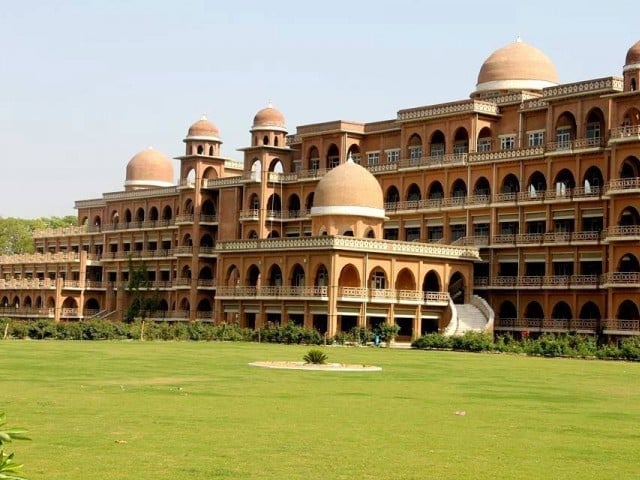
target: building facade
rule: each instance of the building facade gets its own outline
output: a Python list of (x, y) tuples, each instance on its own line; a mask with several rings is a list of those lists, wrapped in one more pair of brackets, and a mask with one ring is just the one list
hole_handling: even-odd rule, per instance
[(640, 41), (628, 49), (621, 75), (560, 84), (553, 63), (541, 51), (519, 40), (492, 53), (481, 66), (475, 91), (466, 100), (401, 110), (394, 119), (368, 123), (336, 121), (301, 126), (288, 136), (283, 115), (270, 105), (256, 113), (242, 163), (220, 156), (220, 132), (204, 117), (189, 128), (175, 185), (172, 160), (153, 150), (142, 151), (128, 162), (124, 190), (77, 202), (78, 226), (62, 231), (41, 231), (35, 235), (36, 254), (1, 258), (0, 303), (4, 317), (50, 316), (58, 320), (98, 317), (120, 319), (132, 298), (132, 270), (144, 266), (143, 292), (157, 296), (158, 304), (150, 319), (233, 322), (255, 329), (266, 322), (296, 322), (331, 334), (357, 326), (370, 326), (381, 321), (398, 323), (402, 336), (412, 338), (429, 331), (493, 330), (517, 335), (544, 332), (581, 332), (613, 339), (640, 333), (638, 298), (640, 281)]

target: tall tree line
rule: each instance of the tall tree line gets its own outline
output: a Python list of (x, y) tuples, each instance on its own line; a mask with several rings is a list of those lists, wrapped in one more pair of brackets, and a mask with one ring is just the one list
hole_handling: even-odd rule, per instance
[(23, 253), (31, 253), (35, 250), (32, 237), (34, 230), (46, 228), (58, 228), (72, 226), (77, 224), (77, 218), (71, 215), (70, 216), (41, 218), (33, 219), (24, 219), (12, 217), (4, 218), (0, 216), (0, 255)]

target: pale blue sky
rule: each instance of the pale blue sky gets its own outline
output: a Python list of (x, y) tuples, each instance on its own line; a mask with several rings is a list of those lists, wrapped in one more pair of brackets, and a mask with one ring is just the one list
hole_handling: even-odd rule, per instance
[(189, 125), (205, 112), (221, 131), (223, 155), (241, 159), (236, 149), (248, 145), (252, 116), (270, 100), (284, 113), (291, 134), (297, 125), (339, 119), (373, 121), (394, 118), (398, 109), (468, 98), (475, 85), (481, 63), (495, 50), (520, 37), (545, 52), (555, 63), (561, 83), (621, 74), (626, 50), (640, 38), (640, 29), (635, 29), (640, 8), (636, 2), (484, 1), (431, 2), (414, 0), (324, 1), (148, 1), (11, 1), (0, 3), (0, 153), (3, 169), (0, 179), (0, 216), (30, 217), (74, 214), (73, 200), (99, 197), (102, 192), (122, 190), (127, 160), (150, 145), (171, 157), (184, 153), (182, 140)]

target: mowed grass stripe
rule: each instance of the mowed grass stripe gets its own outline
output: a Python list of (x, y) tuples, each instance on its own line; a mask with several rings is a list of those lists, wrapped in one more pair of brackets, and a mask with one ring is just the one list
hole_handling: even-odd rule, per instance
[(338, 479), (511, 478), (634, 479), (640, 476), (637, 462), (640, 440), (640, 364), (467, 353), (410, 351), (366, 348), (326, 348), (330, 362), (380, 365), (384, 371), (360, 373), (272, 370), (247, 366), (255, 360), (300, 360), (309, 347), (238, 343), (138, 342), (62, 342), (0, 341), (0, 409), (7, 412), (11, 424), (27, 427), (34, 441), (11, 444), (30, 479), (129, 479), (169, 477), (175, 479), (245, 478), (252, 479)]

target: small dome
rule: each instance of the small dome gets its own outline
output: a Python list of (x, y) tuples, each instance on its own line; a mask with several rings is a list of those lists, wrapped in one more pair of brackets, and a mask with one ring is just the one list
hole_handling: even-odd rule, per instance
[(640, 64), (640, 41), (638, 41), (627, 51), (625, 65), (626, 66), (637, 64)]
[(270, 104), (266, 107), (258, 111), (254, 117), (252, 129), (266, 129), (285, 130), (285, 120), (284, 115)]
[(174, 181), (174, 174), (172, 161), (167, 156), (156, 150), (149, 148), (138, 153), (129, 161), (126, 167), (126, 173), (125, 188), (132, 190), (146, 188), (172, 186)]
[(374, 176), (365, 168), (349, 160), (328, 172), (319, 182), (315, 190), (311, 215), (353, 215), (380, 218), (385, 218), (383, 194), (380, 184)]
[(205, 115), (203, 115), (200, 120), (197, 121), (189, 127), (187, 139), (195, 138), (220, 140), (219, 139), (220, 132), (216, 125), (209, 121)]
[(549, 58), (542, 52), (536, 48), (519, 40), (497, 50), (486, 59), (479, 72), (475, 93), (490, 91), (511, 90), (539, 90), (558, 84), (558, 78), (555, 67)]

